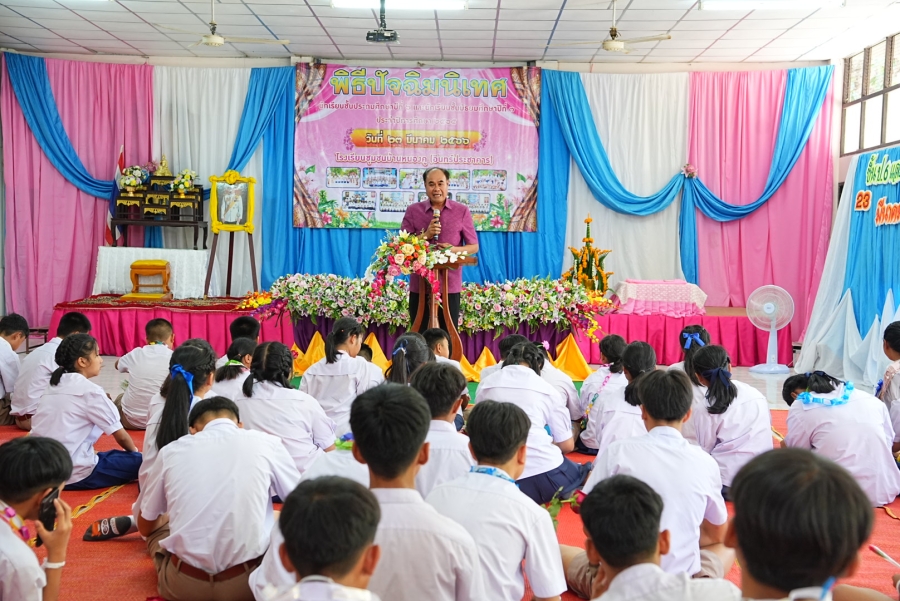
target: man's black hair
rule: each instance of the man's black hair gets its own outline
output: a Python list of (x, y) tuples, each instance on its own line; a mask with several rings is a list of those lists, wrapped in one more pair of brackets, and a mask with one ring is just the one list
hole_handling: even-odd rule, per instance
[(529, 342), (529, 340), (524, 336), (517, 334), (510, 334), (499, 341), (499, 349), (501, 360), (505, 360), (510, 350), (518, 344)]
[(636, 382), (636, 389), (637, 395), (650, 417), (657, 421), (674, 422), (683, 420), (691, 408), (693, 395), (691, 383), (686, 374), (680, 370), (654, 370), (644, 373)]
[(439, 328), (431, 328), (426, 330), (422, 333), (428, 346), (433, 350), (440, 341), (446, 341), (449, 348), (450, 342), (449, 334), (445, 331)]
[(56, 487), (66, 482), (71, 477), (73, 466), (71, 457), (65, 447), (58, 440), (34, 436), (24, 436), (0, 445), (0, 499), (8, 504), (20, 503), (48, 488)]
[(483, 400), (475, 405), (468, 418), (466, 429), (476, 461), (498, 465), (507, 463), (526, 442), (531, 425), (531, 421), (527, 414), (517, 405), (489, 400)]
[(259, 321), (249, 315), (245, 315), (237, 318), (230, 324), (229, 329), (232, 340), (239, 338), (250, 338), (254, 340), (258, 339), (261, 327)]
[(92, 327), (88, 318), (83, 314), (79, 312), (68, 312), (62, 316), (57, 328), (57, 337), (64, 338), (74, 333), (90, 334)]
[(238, 406), (231, 399), (221, 396), (214, 396), (200, 401), (191, 409), (188, 420), (189, 427), (194, 427), (197, 422), (205, 415), (209, 413), (219, 414), (222, 413), (231, 413), (236, 421), (240, 422), (240, 415)]
[(23, 336), (28, 337), (30, 331), (28, 321), (22, 316), (15, 313), (11, 313), (0, 318), (0, 335), (9, 336), (20, 332)]
[(433, 419), (445, 416), (452, 409), (453, 405), (467, 389), (467, 382), (465, 376), (453, 365), (448, 363), (428, 362), (418, 368), (413, 374), (409, 385), (420, 393), (427, 402)]

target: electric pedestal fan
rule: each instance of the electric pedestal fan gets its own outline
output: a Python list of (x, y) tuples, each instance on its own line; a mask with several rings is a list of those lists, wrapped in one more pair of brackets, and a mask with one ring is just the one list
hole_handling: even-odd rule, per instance
[(750, 372), (765, 374), (788, 374), (791, 370), (786, 366), (778, 363), (778, 336), (777, 332), (789, 324), (793, 316), (794, 310), (794, 303), (789, 293), (781, 287), (770, 285), (765, 285), (752, 292), (747, 302), (747, 315), (753, 325), (760, 329), (769, 331), (769, 337), (765, 364), (761, 364), (750, 368)]

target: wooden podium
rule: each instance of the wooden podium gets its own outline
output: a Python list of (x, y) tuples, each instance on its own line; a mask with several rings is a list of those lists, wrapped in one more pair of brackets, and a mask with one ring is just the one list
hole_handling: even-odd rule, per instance
[[(429, 291), (427, 298), (429, 302), (429, 309), (428, 328), (439, 328), (438, 314), (439, 306), (431, 292), (430, 283), (419, 276), (420, 281), (420, 300), (415, 318), (410, 331), (418, 332), (424, 319), (425, 307), (425, 290)], [(470, 256), (452, 263), (435, 265), (434, 270), (440, 282), (442, 298), (446, 299), (448, 294), (448, 275), (450, 270), (456, 270), (468, 265), (477, 265), (477, 258)], [(458, 361), (463, 357), (461, 340), (457, 328), (457, 324), (452, 322), (448, 304), (444, 303), (443, 308), (444, 319), (451, 342), (451, 359)]]

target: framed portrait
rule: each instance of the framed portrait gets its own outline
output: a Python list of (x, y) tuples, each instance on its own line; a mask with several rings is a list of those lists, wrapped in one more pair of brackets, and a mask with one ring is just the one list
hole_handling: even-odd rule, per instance
[(253, 234), (254, 192), (255, 178), (243, 177), (236, 171), (230, 169), (221, 176), (213, 176), (209, 177), (211, 184), (210, 203), (211, 227), (214, 234), (220, 231), (243, 231)]

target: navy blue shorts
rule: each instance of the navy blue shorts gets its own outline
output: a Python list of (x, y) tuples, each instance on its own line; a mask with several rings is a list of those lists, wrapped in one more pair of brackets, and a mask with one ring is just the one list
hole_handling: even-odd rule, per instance
[(564, 457), (563, 462), (560, 466), (552, 470), (516, 481), (521, 491), (537, 503), (542, 504), (549, 502), (561, 488), (560, 498), (565, 499), (570, 496), (584, 483), (592, 466), (590, 462), (580, 465)]
[(464, 419), (462, 415), (458, 414), (457, 414), (454, 419), (454, 424), (457, 431), (459, 431), (463, 428), (464, 424)]
[(598, 453), (598, 449), (589, 448), (578, 436), (575, 441), (575, 451), (587, 455), (596, 456)]
[(90, 490), (101, 489), (132, 482), (138, 479), (138, 472), (142, 462), (142, 454), (138, 452), (130, 452), (122, 450), (113, 450), (98, 453), (99, 460), (90, 476), (78, 482), (65, 485), (66, 490)]

